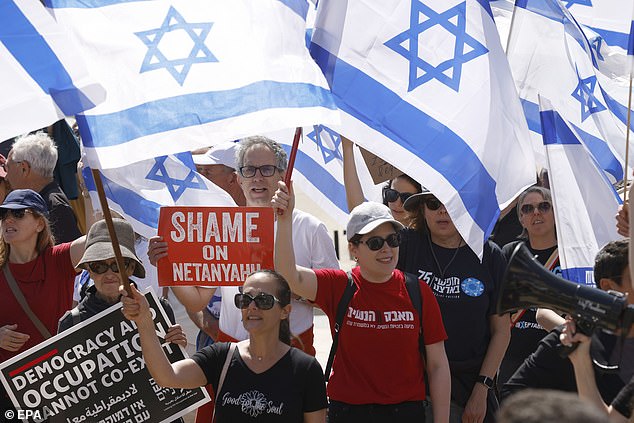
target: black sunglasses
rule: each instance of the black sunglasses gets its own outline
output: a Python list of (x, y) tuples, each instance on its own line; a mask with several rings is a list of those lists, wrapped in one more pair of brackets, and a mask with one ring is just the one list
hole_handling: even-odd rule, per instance
[(424, 201), (426, 208), (432, 211), (438, 210), (443, 204), (437, 198), (433, 197), (429, 197), (424, 200)]
[(2, 220), (6, 219), (9, 215), (18, 220), (24, 218), (25, 214), (28, 213), (34, 213), (29, 209), (0, 209), (0, 220)]
[(395, 202), (400, 197), (402, 203), (404, 203), (407, 199), (413, 195), (412, 193), (402, 192), (397, 191), (387, 187), (383, 187), (383, 201), (386, 203), (391, 202)]
[[(94, 262), (88, 262), (88, 266), (90, 270), (97, 274), (102, 274), (106, 273), (108, 269), (115, 273), (119, 273), (119, 269), (116, 261), (110, 264), (103, 261), (98, 261)], [(131, 260), (126, 258), (124, 261), (124, 265), (126, 269), (130, 266)]]
[(521, 209), (520, 209), (523, 214), (532, 214), (536, 207), (539, 212), (544, 213), (550, 211), (552, 206), (550, 202), (546, 201), (539, 202), (536, 206), (532, 204), (526, 204), (522, 205)]
[(373, 251), (377, 251), (381, 249), (386, 242), (390, 248), (394, 248), (399, 246), (401, 242), (401, 233), (393, 233), (384, 238), (376, 236), (371, 237), (364, 241), (360, 240), (359, 243), (365, 243), (369, 249)]
[(262, 166), (243, 166), (239, 168), (239, 171), (242, 176), (246, 178), (253, 178), (258, 170), (259, 170), (262, 177), (272, 177), (279, 168), (273, 165), (264, 165)]
[(272, 308), (276, 302), (281, 303), (281, 301), (273, 295), (265, 293), (260, 293), (254, 297), (248, 294), (244, 293), (239, 293), (235, 295), (234, 300), (235, 306), (240, 309), (247, 309), (253, 301), (258, 309), (263, 310), (268, 310)]

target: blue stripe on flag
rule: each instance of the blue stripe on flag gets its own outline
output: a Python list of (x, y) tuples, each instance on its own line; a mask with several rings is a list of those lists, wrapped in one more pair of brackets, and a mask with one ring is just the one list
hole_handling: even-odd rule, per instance
[(548, 0), (516, 0), (515, 6), (525, 9), (557, 22), (562, 23), (566, 20), (558, 4)]
[(491, 18), (493, 21), (494, 19), (494, 18), (492, 10), (490, 4), (490, 0), (476, 0), (487, 13)]
[[(82, 9), (98, 8), (113, 5), (129, 3), (153, 1), (154, 0), (44, 0), (44, 2), (47, 7), (60, 9), (63, 8), (84, 8)], [(306, 18), (309, 6), (307, 0), (276, 0), (285, 5), (286, 6), (305, 20)]]
[[(350, 213), (349, 212), (346, 200), (346, 196), (345, 187), (324, 168), (312, 158), (303, 152), (298, 148), (295, 164), (296, 170), (305, 175), (306, 179), (336, 206), (346, 214)], [(281, 145), (290, 156), (291, 146), (287, 145)]]
[[(398, 144), (423, 160), (446, 178), (458, 193), (467, 211), (487, 237), (491, 230), (500, 211), (497, 201), (495, 180), (491, 177), (469, 145), (449, 128), (407, 102), (374, 79), (333, 55), (318, 45), (313, 43), (311, 47), (311, 53), (323, 71), (331, 87), (333, 94), (342, 93), (346, 99), (339, 104), (340, 109), (353, 116)], [(360, 110), (369, 111), (372, 115), (361, 114)], [(438, 148), (438, 143), (442, 143), (442, 148)], [(370, 112), (368, 105), (373, 105)]]
[(44, 92), (51, 96), (57, 105), (65, 115), (70, 116), (96, 106), (73, 84), (72, 78), (44, 38), (37, 30), (12, 0), (0, 1), (0, 41)]
[[(615, 181), (619, 181), (623, 179), (623, 168), (620, 162), (609, 147), (607, 143), (601, 139), (580, 129), (579, 127), (572, 125), (574, 129), (599, 165), (601, 169), (613, 176)], [(528, 124), (530, 130), (538, 134), (542, 134), (540, 118), (539, 106), (531, 101), (521, 98), (521, 102)]]
[(601, 36), (601, 37), (608, 45), (613, 46), (617, 46), (627, 50), (628, 46), (629, 35), (628, 34), (590, 26), (588, 27)]
[(557, 144), (563, 145), (564, 144), (581, 144), (581, 143), (560, 116), (560, 115), (553, 110), (540, 111), (540, 116), (542, 121), (543, 135), (543, 141), (544, 145)]
[[(607, 93), (600, 84), (597, 84), (599, 87), (606, 103), (606, 105), (611, 112), (625, 125), (627, 125), (627, 107), (616, 100)], [(630, 128), (634, 131), (634, 121), (630, 123)]]
[(562, 268), (562, 277), (570, 281), (584, 285), (596, 287), (593, 275), (593, 267), (581, 267), (579, 268), (572, 268), (566, 269)]
[[(116, 198), (116, 203), (120, 205), (125, 213), (142, 223), (150, 227), (157, 228), (158, 224), (159, 212), (160, 204), (150, 201), (139, 195), (133, 191), (123, 187), (112, 181), (106, 177), (101, 172), (101, 177), (107, 198), (111, 201)], [(95, 185), (90, 168), (86, 167), (83, 171), (86, 186), (89, 191), (96, 191)]]
[(272, 108), (301, 108), (322, 106), (334, 110), (336, 106), (328, 90), (311, 84), (301, 83), (286, 83), (274, 81), (259, 81), (247, 86), (231, 90), (189, 94), (152, 101), (122, 111), (100, 115), (80, 115), (76, 117), (81, 127), (90, 129), (82, 132), (82, 143), (87, 147), (103, 147), (120, 145), (137, 138), (186, 127), (205, 124), (225, 119)]

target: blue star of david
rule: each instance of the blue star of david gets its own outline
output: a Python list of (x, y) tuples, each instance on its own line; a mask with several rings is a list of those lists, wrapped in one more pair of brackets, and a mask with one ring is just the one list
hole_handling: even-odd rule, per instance
[[(165, 19), (160, 28), (135, 33), (144, 43), (148, 49), (141, 67), (140, 73), (165, 68), (176, 81), (182, 86), (193, 64), (211, 62), (219, 62), (216, 58), (206, 46), (204, 42), (209, 33), (213, 23), (187, 23), (181, 15), (171, 6)], [(190, 37), (194, 44), (188, 56), (169, 60), (160, 50), (159, 45), (166, 33), (182, 30)]]
[(146, 179), (160, 182), (165, 184), (174, 202), (178, 201), (178, 200), (186, 190), (190, 188), (192, 189), (205, 190), (207, 189), (206, 185), (201, 176), (194, 171), (190, 169), (189, 174), (182, 180), (173, 178), (169, 175), (164, 163), (167, 159), (167, 156), (163, 156), (155, 158), (155, 163), (152, 168), (146, 176)]
[[(409, 61), (409, 79), (408, 92), (431, 80), (435, 79), (456, 91), (459, 91), (462, 68), (462, 65), (480, 56), (488, 53), (488, 49), (474, 38), (466, 33), (466, 2), (461, 3), (441, 13), (437, 13), (419, 0), (411, 0), (410, 28), (384, 43), (385, 45)], [(444, 61), (435, 66), (424, 60), (419, 56), (419, 35), (439, 24), (444, 29), (455, 36), (455, 44), (452, 58)], [(428, 18), (420, 22), (420, 14)], [(472, 50), (465, 52), (465, 46), (469, 46)], [(455, 17), (456, 23), (450, 22)], [(408, 47), (403, 46), (408, 42)], [(418, 71), (422, 71), (420, 77)]]
[[(321, 153), (325, 163), (326, 164), (335, 159), (343, 161), (341, 150), (340, 152), (341, 138), (339, 134), (326, 126), (320, 125), (314, 127), (314, 130), (307, 135), (309, 139), (316, 143), (317, 146)], [(332, 149), (328, 148), (325, 144), (327, 143), (333, 145)], [(329, 142), (323, 137), (326, 135)]]
[(592, 114), (601, 111), (606, 110), (606, 107), (595, 97), (594, 90), (597, 83), (597, 79), (595, 75), (582, 79), (577, 70), (578, 84), (571, 96), (580, 102), (581, 106), (581, 114), (582, 122)]
[(565, 7), (569, 9), (573, 4), (577, 4), (585, 6), (589, 6), (592, 7), (592, 3), (591, 0), (561, 0), (565, 3)]
[(591, 46), (592, 50), (597, 54), (593, 54), (593, 60), (595, 55), (597, 59), (601, 61), (605, 61), (605, 60), (600, 51), (603, 41), (602, 37), (598, 36), (592, 40)]

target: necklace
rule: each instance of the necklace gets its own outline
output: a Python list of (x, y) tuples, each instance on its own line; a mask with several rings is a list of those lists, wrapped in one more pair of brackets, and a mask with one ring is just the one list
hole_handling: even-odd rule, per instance
[(456, 247), (453, 255), (449, 261), (444, 268), (441, 267), (434, 250), (434, 247), (429, 233), (427, 233), (427, 238), (430, 248), (432, 256), (434, 260), (436, 266), (439, 272), (440, 280), (443, 281), (445, 280), (445, 274), (457, 256), (459, 251), (462, 244), (462, 240), (461, 238), (457, 247)]

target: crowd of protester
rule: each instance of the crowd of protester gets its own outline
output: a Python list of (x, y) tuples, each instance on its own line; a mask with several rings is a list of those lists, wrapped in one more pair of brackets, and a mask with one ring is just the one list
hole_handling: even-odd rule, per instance
[[(46, 131), (17, 138), (6, 158), (0, 155), (0, 289), (4, 298), (0, 313), (0, 361), (4, 361), (122, 301), (124, 316), (137, 324), (145, 363), (158, 384), (176, 388), (206, 387), (212, 401), (198, 409), (196, 423), (269, 421), (292, 422), (433, 422), (629, 421), (634, 393), (634, 329), (622, 335), (597, 331), (590, 337), (576, 332), (574, 321), (556, 310), (530, 308), (499, 316), (496, 308), (509, 258), (521, 242), (552, 274), (561, 275), (552, 198), (546, 183), (528, 188), (503, 216), (516, 216), (520, 227), (502, 224), (495, 229), (495, 241), (485, 241), (481, 260), (466, 244), (441, 201), (419, 181), (402, 174), (384, 184), (381, 203), (366, 201), (356, 173), (353, 142), (343, 139), (344, 176), (350, 213), (346, 228), (348, 250), (356, 265), (348, 272), (340, 269), (333, 242), (324, 224), (310, 214), (295, 208), (294, 185), (284, 183), (288, 165), (286, 152), (277, 142), (259, 135), (193, 152), (197, 171), (231, 195), (238, 207), (273, 207), (275, 214), (275, 268), (252, 273), (241, 287), (172, 287), (176, 298), (160, 300), (172, 322), (164, 341), (187, 346), (186, 334), (175, 319), (169, 303), (183, 305), (198, 330), (195, 355), (170, 364), (155, 333), (148, 303), (137, 287), (144, 283), (158, 291), (154, 273), (143, 283), (147, 267), (170, 255), (166, 243), (158, 236), (144, 241), (123, 218), (112, 220), (121, 247), (123, 270), (117, 263), (105, 221), (96, 219), (92, 203), (86, 202), (86, 219), (75, 211), (53, 174), (59, 157), (56, 144)], [(596, 257), (594, 276), (598, 289), (628, 294), (632, 291), (629, 261), (630, 251), (628, 238), (606, 244)], [(315, 358), (313, 308), (320, 307), (329, 319), (334, 342), (326, 374)], [(262, 392), (272, 410), (255, 419), (240, 406), (246, 391)], [(629, 238), (630, 218), (626, 204), (616, 215), (619, 234)], [(120, 286), (123, 276), (141, 281), (128, 292)], [(566, 358), (558, 354), (559, 347), (576, 343), (580, 345)], [(6, 393), (0, 393), (3, 411), (13, 407)], [(79, 228), (85, 225), (89, 232), (83, 237)], [(233, 400), (215, 401), (222, 395)]]

